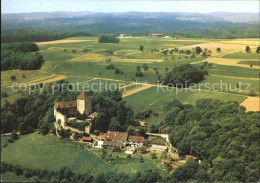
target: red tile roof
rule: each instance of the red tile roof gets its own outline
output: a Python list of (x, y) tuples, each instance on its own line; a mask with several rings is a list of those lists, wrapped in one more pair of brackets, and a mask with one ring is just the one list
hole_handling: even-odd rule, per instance
[(83, 91), (81, 93), (77, 98), (78, 99), (85, 99), (90, 98), (90, 96), (87, 92)]
[(112, 131), (108, 131), (106, 134), (106, 139), (110, 140), (123, 141), (127, 141), (128, 135), (128, 133), (126, 132), (120, 132)]
[(174, 164), (171, 164), (171, 167), (174, 169), (178, 168), (178, 166)]
[(106, 139), (106, 133), (99, 133), (98, 139), (101, 139), (102, 140)]
[(105, 140), (103, 144), (103, 146), (120, 146), (118, 147), (124, 146), (124, 144), (120, 142), (111, 141), (107, 141)]
[(66, 101), (62, 102), (56, 102), (55, 104), (55, 108), (68, 108), (77, 107), (77, 102), (75, 101)]
[(164, 164), (170, 164), (172, 162), (169, 160), (163, 159), (160, 161)]
[(190, 155), (185, 155), (185, 160), (188, 161), (190, 159), (192, 159), (196, 161), (197, 159), (198, 161), (198, 158), (194, 156)]
[(82, 140), (85, 141), (90, 141), (88, 142), (92, 141), (92, 137), (83, 137)]
[(144, 137), (140, 136), (131, 136), (131, 134), (128, 138), (129, 143), (130, 142), (134, 142), (141, 143), (144, 141)]

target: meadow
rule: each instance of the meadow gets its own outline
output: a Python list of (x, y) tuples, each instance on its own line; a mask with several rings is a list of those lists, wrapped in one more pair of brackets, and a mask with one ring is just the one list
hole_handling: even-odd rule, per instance
[(200, 90), (192, 89), (194, 90), (186, 89), (182, 89), (169, 88), (167, 91), (167, 88), (159, 88), (155, 86), (139, 92), (138, 92), (124, 98), (125, 101), (133, 108), (135, 112), (144, 111), (142, 110), (152, 109), (154, 112), (159, 113), (159, 117), (154, 117), (153, 115), (149, 118), (144, 120), (150, 125), (155, 124), (159, 125), (162, 120), (163, 122), (163, 107), (165, 103), (172, 101), (175, 99), (181, 100), (180, 101), (185, 104), (195, 104), (198, 99), (204, 99), (208, 98), (221, 100), (226, 101), (235, 101), (239, 103), (243, 102), (247, 97), (245, 96), (228, 93), (215, 92), (211, 91)]
[[(145, 37), (137, 37), (121, 39), (119, 43), (98, 43), (98, 37), (81, 37), (73, 37), (62, 40), (47, 42), (39, 42), (40, 53), (44, 56), (45, 62), (40, 70), (34, 71), (3, 71), (1, 77), (2, 85), (1, 89), (8, 93), (9, 97), (1, 98), (13, 102), (18, 98), (26, 95), (26, 93), (16, 92), (12, 92), (10, 86), (14, 83), (44, 83), (64, 79), (74, 83), (78, 82), (91, 84), (100, 82), (109, 84), (114, 83), (118, 86), (123, 83), (128, 84), (134, 81), (155, 84), (159, 76), (164, 77), (166, 73), (176, 66), (183, 64), (190, 63), (198, 65), (202, 65), (204, 61), (211, 60), (215, 58), (219, 60), (223, 58), (227, 62), (231, 61), (228, 65), (217, 62), (212, 65), (214, 66), (208, 69), (209, 75), (202, 83), (219, 83), (221, 80), (234, 85), (240, 81), (249, 83), (254, 90), (259, 90), (259, 70), (254, 68), (249, 68), (252, 63), (254, 67), (258, 63), (259, 54), (255, 53), (255, 46), (256, 39), (239, 39), (229, 40), (207, 39), (172, 39)], [(198, 55), (194, 58), (190, 58), (191, 55), (184, 53), (163, 54), (155, 50), (179, 48), (180, 49), (192, 49), (199, 44), (204, 48), (211, 49), (213, 55), (207, 58)], [(143, 71), (144, 77), (139, 77), (135, 76), (137, 66), (141, 66), (146, 63), (149, 70)], [(115, 68), (119, 69), (121, 73), (115, 74), (115, 69), (106, 69), (107, 64), (113, 64)], [(250, 45), (252, 52), (247, 54), (244, 50), (245, 45)], [(216, 47), (222, 47), (221, 53), (216, 52)], [(13, 82), (9, 77), (15, 75), (17, 79)], [(135, 86), (128, 86), (126, 90), (135, 89)], [(145, 46), (143, 51), (138, 50), (140, 45)], [(232, 65), (234, 59), (238, 59), (237, 64)], [(245, 95), (247, 94), (241, 91), (234, 92)], [(100, 87), (97, 84), (96, 88), (104, 89), (104, 86)], [(107, 53), (107, 51), (113, 51), (113, 54)], [(153, 101), (157, 99), (149, 98)], [(26, 75), (25, 79), (22, 75)], [(248, 65), (248, 68), (243, 66)]]
[[(20, 165), (25, 168), (38, 169), (54, 170), (56, 171), (63, 166), (67, 166), (71, 168), (74, 172), (83, 174), (85, 173), (89, 173), (92, 175), (96, 175), (100, 173), (100, 169), (103, 172), (107, 172), (111, 171), (118, 172), (123, 172), (128, 174), (132, 174), (138, 171), (143, 171), (147, 169), (151, 169), (155, 168), (160, 167), (160, 160), (153, 160), (145, 158), (143, 163), (140, 163), (140, 157), (137, 155), (132, 156), (131, 158), (127, 158), (127, 156), (124, 152), (120, 153), (113, 153), (112, 157), (116, 160), (109, 163), (103, 160), (101, 157), (102, 154), (101, 149), (94, 149), (96, 148), (87, 149), (85, 145), (74, 142), (68, 139), (60, 139), (54, 136), (50, 135), (40, 135), (36, 132), (25, 136), (21, 136), (21, 138), (10, 144), (5, 148), (2, 151), (1, 157), (3, 161), (14, 164)], [(112, 154), (112, 151), (108, 150), (107, 155)]]
[[(176, 53), (164, 55), (160, 52), (150, 50), (158, 50), (172, 48), (188, 48), (192, 50), (196, 45), (200, 45), (207, 46), (212, 49), (212, 54), (209, 58), (225, 59), (228, 64), (223, 64), (215, 62), (212, 67), (206, 67), (209, 74), (201, 84), (209, 83), (210, 85), (221, 82), (230, 84), (232, 89), (240, 82), (250, 84), (250, 88), (255, 90), (255, 94), (259, 96), (259, 70), (254, 68), (249, 67), (250, 63), (254, 66), (258, 63), (259, 54), (254, 53), (255, 39), (241, 40), (187, 39), (179, 40), (159, 38), (143, 37), (136, 37), (125, 39), (121, 39), (119, 43), (98, 43), (96, 37), (74, 37), (63, 40), (45, 43), (39, 43), (40, 51), (44, 58), (45, 62), (40, 70), (30, 71), (21, 71), (11, 70), (2, 72), (1, 79), (2, 84), (1, 89), (9, 95), (1, 98), (13, 102), (18, 98), (29, 94), (25, 92), (13, 92), (10, 86), (14, 83), (24, 83), (27, 85), (31, 83), (49, 83), (64, 79), (74, 84), (78, 82), (82, 85), (87, 86), (85, 90), (94, 90), (99, 91), (105, 89), (107, 85), (119, 88), (124, 84), (127, 88), (122, 88), (123, 100), (136, 112), (152, 109), (154, 113), (158, 113), (159, 116), (150, 115), (152, 116), (144, 120), (148, 123), (148, 127), (153, 124), (160, 125), (164, 118), (163, 109), (164, 104), (175, 99), (179, 100), (185, 104), (195, 104), (198, 99), (204, 99), (208, 98), (226, 101), (234, 101), (241, 103), (247, 98), (248, 92), (238, 90), (234, 91), (209, 91), (206, 87), (202, 86), (200, 91), (196, 88), (184, 90), (173, 88), (157, 88), (155, 85), (159, 75), (163, 78), (168, 71), (179, 65), (189, 63), (201, 66), (208, 59), (197, 54), (195, 58), (190, 58), (191, 55)], [(55, 136), (49, 135), (42, 136), (37, 133), (21, 136), (21, 138), (13, 143), (8, 144), (2, 151), (1, 157), (3, 161), (19, 165), (26, 168), (56, 170), (65, 165), (71, 168), (74, 172), (83, 174), (87, 172), (93, 175), (100, 173), (98, 170), (105, 172), (113, 171), (131, 174), (148, 169), (155, 168), (163, 169), (159, 159), (151, 160), (149, 154), (144, 155), (145, 161), (140, 164), (140, 157), (139, 153), (135, 154), (129, 159), (125, 153), (118, 153), (107, 151), (116, 160), (109, 163), (105, 162), (101, 157), (102, 153), (100, 149), (88, 148), (85, 145), (77, 143), (67, 139), (59, 139)], [(4, 173), (2, 176), (5, 180), (32, 181), (23, 177), (14, 175), (13, 173)], [(135, 76), (137, 66), (141, 66), (146, 63), (149, 69), (145, 71), (142, 69), (144, 76), (140, 77)], [(243, 49), (247, 43), (252, 46), (252, 53), (245, 53)], [(105, 68), (109, 64), (113, 64), (115, 68), (120, 70), (121, 74), (115, 74), (115, 70)], [(216, 53), (215, 46), (223, 46), (221, 53)], [(9, 137), (1, 137), (1, 146), (7, 141)], [(16, 75), (16, 80), (10, 80), (11, 75)], [(138, 50), (140, 45), (145, 46), (143, 51)], [(144, 87), (141, 83), (148, 83), (149, 87)], [(214, 89), (220, 90), (220, 86), (216, 85)], [(234, 59), (239, 59), (233, 66)], [(246, 86), (242, 85), (241, 89), (245, 90)], [(140, 82), (139, 84), (132, 83), (133, 81)], [(106, 53), (113, 50), (113, 54)], [(241, 67), (248, 64), (248, 68)], [(2, 106), (5, 100), (1, 100)], [(87, 52), (82, 51), (87, 48)]]

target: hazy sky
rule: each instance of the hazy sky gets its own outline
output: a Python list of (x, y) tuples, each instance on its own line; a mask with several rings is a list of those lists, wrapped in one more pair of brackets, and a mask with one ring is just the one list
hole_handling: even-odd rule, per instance
[(33, 12), (40, 12), (63, 11), (82, 11), (105, 12), (115, 12), (136, 11), (159, 12), (200, 12), (205, 13), (217, 11), (234, 12), (259, 12), (259, 1), (223, 1), (225, 0), (219, 1), (172, 1), (166, 0), (162, 1), (150, 0), (135, 1), (131, 0), (112, 0), (114, 1), (106, 0), (98, 0), (94, 1), (86, 0), (2, 0), (2, 13), (10, 13)]

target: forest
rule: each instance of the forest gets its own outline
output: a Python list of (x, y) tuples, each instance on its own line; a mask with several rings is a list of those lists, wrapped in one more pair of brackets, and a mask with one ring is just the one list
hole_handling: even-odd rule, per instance
[(162, 84), (173, 84), (173, 86), (180, 87), (188, 87), (193, 84), (201, 82), (204, 78), (204, 75), (207, 74), (207, 70), (200, 69), (190, 64), (185, 64), (178, 66), (174, 67), (172, 71), (168, 72), (162, 82), (165, 82)]
[[(39, 128), (40, 133), (46, 134), (50, 131), (55, 132), (53, 124), (55, 121), (53, 114), (53, 107), (55, 102), (64, 101), (70, 101), (75, 100), (79, 94), (79, 92), (71, 92), (67, 91), (61, 92), (62, 89), (54, 95), (52, 95), (51, 90), (51, 84), (45, 92), (41, 94), (36, 92), (28, 97), (18, 98), (13, 105), (6, 101), (5, 102), (1, 112), (1, 134), (8, 133), (14, 131), (20, 131), (23, 133), (30, 133)], [(127, 106), (126, 102), (122, 101), (122, 94), (117, 90), (113, 92), (109, 91), (97, 92), (95, 93), (91, 91), (89, 93), (92, 97), (92, 102), (93, 110), (98, 112), (99, 114), (95, 120), (95, 124), (94, 129), (104, 132), (108, 130), (122, 131), (126, 131), (129, 125), (136, 126), (140, 124), (134, 120), (133, 116), (134, 112)], [(60, 80), (56, 85), (64, 89), (69, 86), (69, 82), (64, 80)]]
[[(39, 49), (37, 45), (34, 43), (28, 42), (26, 43), (12, 43), (4, 44), (1, 49), (1, 70), (19, 69), (22, 70), (33, 70), (40, 69), (42, 65), (44, 62), (43, 58), (41, 54), (37, 52)], [(32, 52), (36, 52), (33, 55)]]
[(218, 181), (225, 182), (256, 182), (259, 178), (259, 145), (260, 147), (259, 137), (260, 133), (259, 124), (260, 112), (245, 112), (245, 108), (240, 106), (237, 102), (224, 102), (219, 100), (207, 99), (199, 99), (194, 106), (190, 105), (185, 105), (176, 99), (164, 106), (165, 119), (160, 128), (170, 127), (170, 141), (178, 150), (179, 155), (183, 155), (190, 154), (198, 157), (203, 162), (199, 165), (195, 163), (189, 165), (185, 165), (179, 168), (173, 173), (172, 178), (175, 182), (196, 180), (206, 182)]
[(105, 35), (103, 34), (99, 37), (98, 42), (101, 43), (119, 43), (120, 40), (115, 36), (117, 35)]

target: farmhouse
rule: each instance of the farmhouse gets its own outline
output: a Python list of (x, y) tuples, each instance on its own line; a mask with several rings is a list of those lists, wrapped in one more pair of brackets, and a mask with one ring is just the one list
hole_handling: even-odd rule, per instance
[(92, 137), (83, 137), (82, 140), (84, 142), (92, 142)]
[(174, 39), (183, 39), (185, 37), (183, 36), (175, 36)]
[(185, 161), (192, 160), (199, 162), (197, 161), (199, 161), (197, 157), (190, 155), (185, 155)]
[(155, 33), (157, 34), (152, 34), (152, 37), (164, 37), (163, 34), (159, 34)]
[(103, 148), (110, 147), (116, 147), (125, 148), (126, 146), (130, 146), (134, 148), (137, 148), (143, 145), (144, 137), (136, 135), (129, 135), (128, 132), (123, 132), (109, 131), (106, 133), (100, 133), (97, 140), (94, 145), (96, 147), (105, 147)]
[(163, 164), (170, 164), (172, 162), (170, 160), (162, 159), (161, 162)]
[(121, 34), (117, 37), (120, 38), (130, 38), (131, 36), (127, 34)]
[[(69, 129), (75, 132), (82, 133), (90, 133), (93, 124), (92, 123), (93, 119), (97, 116), (97, 112), (92, 112), (92, 103), (90, 95), (88, 95), (84, 90), (77, 98), (77, 100), (73, 101), (56, 102), (54, 108), (54, 115), (56, 119), (57, 120), (55, 121), (59, 123), (58, 127), (60, 124), (65, 130)], [(89, 125), (85, 127), (85, 131), (82, 131), (72, 127), (67, 126), (67, 122), (68, 123), (72, 120), (76, 119), (76, 116), (79, 114), (87, 116), (86, 122), (87, 120), (89, 123)]]

